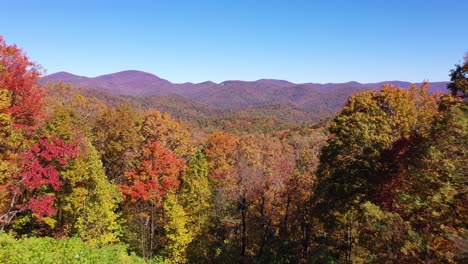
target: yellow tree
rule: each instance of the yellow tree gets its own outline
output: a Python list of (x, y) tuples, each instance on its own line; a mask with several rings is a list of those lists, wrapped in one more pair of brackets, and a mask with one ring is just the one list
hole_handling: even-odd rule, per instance
[(187, 261), (186, 251), (188, 246), (192, 241), (194, 236), (190, 228), (190, 221), (189, 217), (182, 206), (179, 204), (177, 195), (173, 193), (169, 193), (165, 198), (164, 205), (164, 209), (166, 220), (164, 227), (168, 241), (165, 249), (166, 261), (168, 263), (186, 263)]
[(8, 91), (4, 89), (0, 89), (0, 145), (2, 149), (0, 153), (0, 212), (5, 212), (8, 207), (9, 189), (12, 182), (10, 180), (15, 169), (14, 165), (11, 161), (14, 157), (11, 149), (14, 149), (14, 143), (12, 140), (15, 136), (12, 137), (12, 133), (15, 133), (15, 131), (12, 127), (12, 118), (10, 114), (4, 112), (5, 109), (10, 106), (11, 102)]
[(152, 111), (145, 114), (143, 118), (144, 119), (141, 130), (142, 136), (147, 140), (161, 142), (164, 147), (173, 151), (177, 156), (186, 158), (194, 151), (191, 142), (191, 136), (188, 130), (184, 125), (177, 121), (172, 119), (168, 113), (163, 113), (156, 111)]
[(141, 126), (141, 117), (127, 105), (122, 105), (116, 109), (108, 109), (98, 115), (93, 125), (92, 134), (93, 134), (92, 143), (97, 149), (102, 161), (108, 178), (117, 183), (122, 182), (124, 171), (134, 167), (135, 159), (138, 156), (139, 148), (144, 140), (139, 133)]
[(90, 138), (92, 137), (91, 131), (93, 126), (93, 122), (99, 114), (106, 110), (106, 107), (104, 103), (95, 97), (84, 96), (79, 92), (82, 92), (82, 88), (76, 87), (70, 84), (60, 83), (50, 83), (47, 88), (46, 105), (47, 106), (46, 110), (49, 115), (52, 115), (60, 109), (68, 112), (70, 116), (70, 124), (73, 128), (76, 134), (83, 134)]
[(58, 196), (59, 204), (58, 202), (59, 217), (58, 222), (60, 225), (57, 229), (63, 235), (71, 236), (76, 234), (84, 241), (92, 245), (103, 245), (119, 241), (121, 234), (119, 215), (115, 212), (121, 197), (116, 185), (108, 180), (105, 174), (104, 169), (97, 153), (93, 146), (89, 143), (84, 142), (80, 145), (78, 157), (70, 162), (67, 166), (66, 171), (61, 174), (65, 183)]
[(212, 192), (208, 177), (209, 169), (205, 154), (200, 149), (187, 162), (186, 170), (183, 173), (181, 179), (181, 186), (179, 192), (179, 199), (180, 203), (185, 209), (188, 219), (188, 225), (193, 236), (193, 240), (188, 249), (190, 255), (194, 258), (209, 258), (210, 246), (206, 244), (209, 239), (209, 229), (213, 223), (209, 222), (213, 219)]

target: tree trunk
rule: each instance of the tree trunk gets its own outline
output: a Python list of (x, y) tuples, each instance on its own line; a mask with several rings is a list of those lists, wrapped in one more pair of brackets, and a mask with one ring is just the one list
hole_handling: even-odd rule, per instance
[(241, 203), (240, 207), (241, 211), (241, 226), (242, 224), (241, 233), (241, 245), (240, 262), (241, 264), (245, 263), (245, 256), (246, 246), (247, 232), (246, 221), (247, 207), (245, 195), (241, 198)]

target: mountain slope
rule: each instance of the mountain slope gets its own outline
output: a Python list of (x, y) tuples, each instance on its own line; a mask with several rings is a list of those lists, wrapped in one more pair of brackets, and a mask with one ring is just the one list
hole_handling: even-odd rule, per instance
[[(372, 89), (378, 89), (385, 84), (390, 84), (400, 86), (408, 89), (412, 83), (399, 81), (389, 81), (363, 84), (356, 82), (319, 84), (311, 83), (296, 84), (284, 80), (262, 79), (255, 81), (227, 81), (217, 84), (209, 81), (197, 84), (191, 83), (176, 84), (146, 72), (131, 70), (91, 78), (79, 76), (64, 72), (60, 72), (43, 77), (41, 81), (43, 83), (62, 81), (87, 89), (94, 89), (116, 95), (123, 95), (140, 97), (177, 95), (213, 108), (226, 110), (235, 109), (257, 109), (261, 108), (268, 109), (268, 105), (281, 105), (289, 108), (324, 113), (334, 113), (342, 107), (349, 96), (360, 91)], [(447, 83), (443, 82), (431, 83), (430, 92), (445, 92)], [(159, 98), (158, 102), (164, 99)]]

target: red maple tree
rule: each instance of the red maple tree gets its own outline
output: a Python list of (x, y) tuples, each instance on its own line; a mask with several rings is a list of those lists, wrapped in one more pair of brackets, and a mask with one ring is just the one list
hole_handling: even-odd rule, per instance
[(11, 105), (2, 111), (9, 114), (13, 117), (13, 125), (27, 130), (31, 130), (37, 128), (38, 122), (43, 116), (43, 98), (44, 92), (42, 88), (38, 85), (38, 81), (41, 74), (40, 70), (40, 66), (30, 61), (26, 54), (19, 48), (15, 45), (7, 45), (2, 36), (0, 36), (0, 89), (5, 89), (9, 91), (11, 96)]
[(137, 168), (125, 172), (125, 177), (127, 181), (127, 184), (120, 184), (119, 187), (124, 196), (134, 202), (140, 199), (145, 201), (152, 200), (156, 202), (162, 199), (167, 192), (175, 190), (179, 184), (178, 176), (183, 169), (184, 165), (183, 160), (177, 158), (171, 150), (164, 148), (160, 142), (155, 141), (151, 141), (142, 146), (142, 154), (140, 164)]
[(20, 211), (31, 210), (33, 214), (41, 218), (47, 216), (54, 216), (56, 212), (54, 206), (55, 194), (63, 184), (60, 177), (60, 170), (63, 170), (68, 161), (77, 156), (77, 145), (67, 143), (60, 139), (55, 137), (50, 139), (42, 138), (35, 144), (21, 155), (21, 165), (19, 177), (19, 181), (20, 185), (16, 187), (16, 194), (24, 197), (22, 204), (16, 205)]

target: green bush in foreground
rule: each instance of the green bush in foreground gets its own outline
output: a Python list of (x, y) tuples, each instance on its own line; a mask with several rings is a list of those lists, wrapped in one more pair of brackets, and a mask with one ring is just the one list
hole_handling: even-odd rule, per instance
[(115, 264), (120, 263), (163, 263), (162, 258), (154, 257), (151, 261), (147, 261), (137, 256), (133, 253), (129, 255), (125, 245), (115, 245), (99, 248), (95, 248), (87, 245), (78, 238), (72, 238), (56, 239), (48, 237), (46, 238), (40, 238), (34, 237), (15, 239), (12, 235), (0, 232), (0, 263), (54, 263), (109, 263)]

